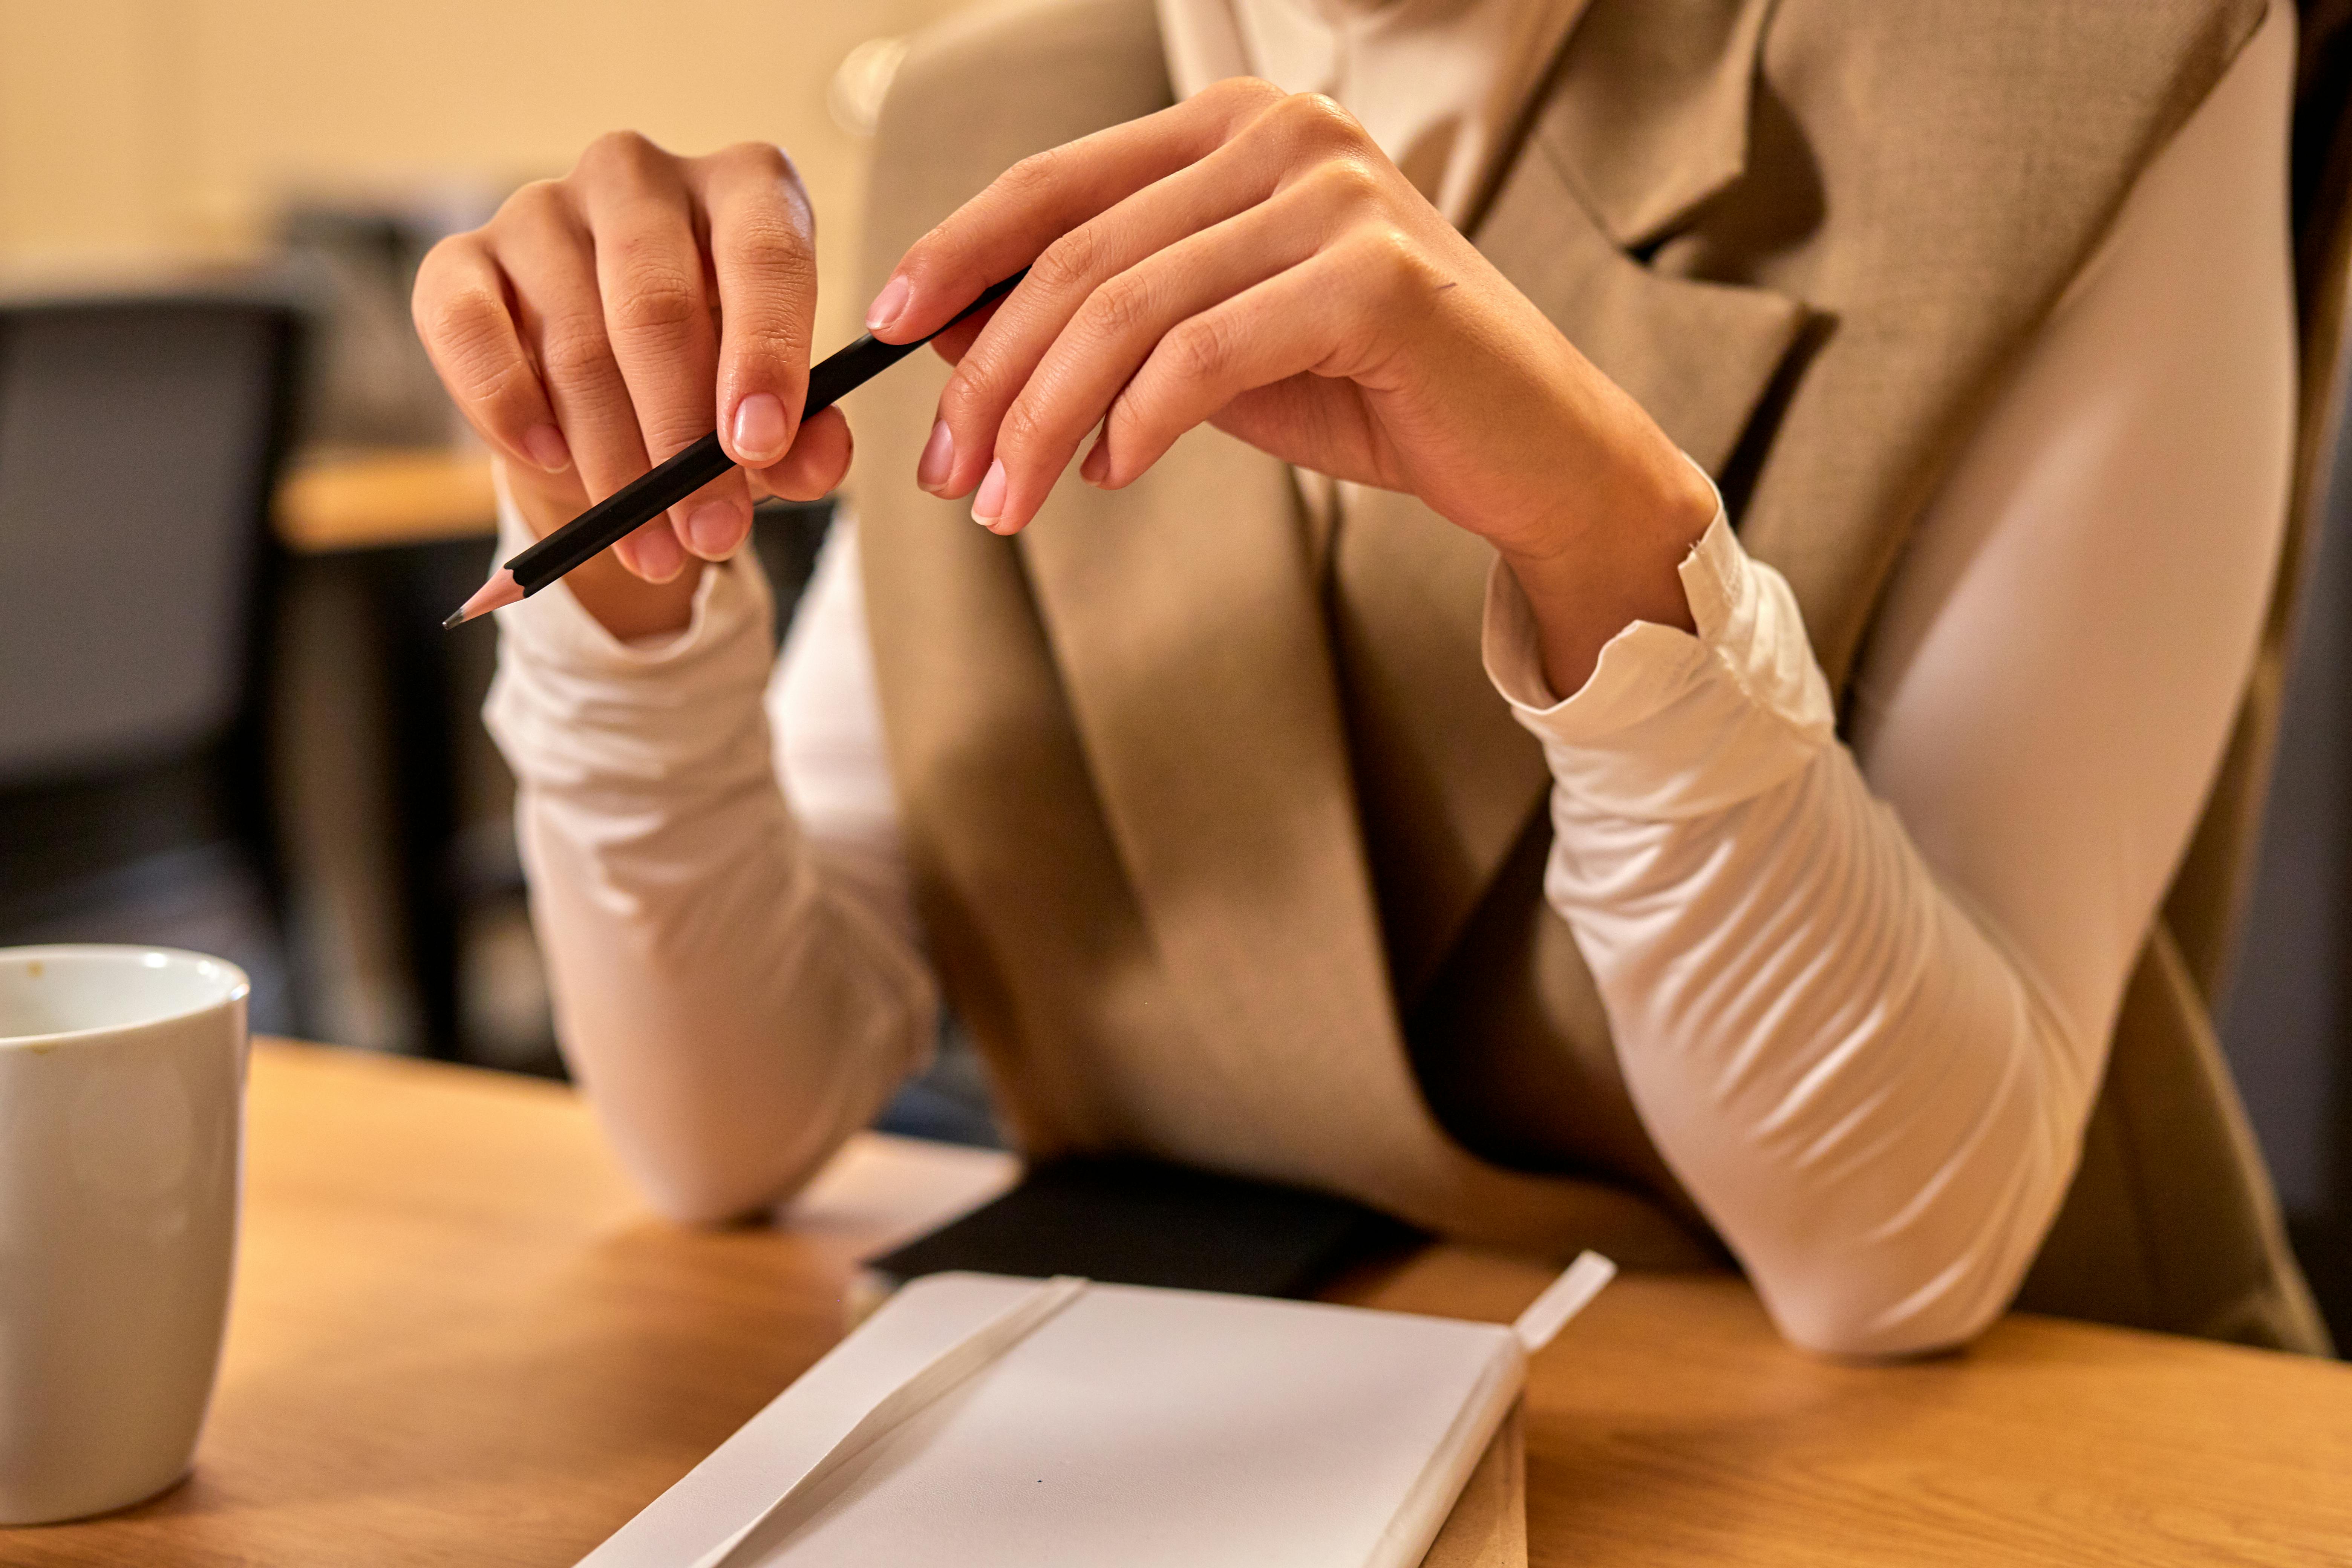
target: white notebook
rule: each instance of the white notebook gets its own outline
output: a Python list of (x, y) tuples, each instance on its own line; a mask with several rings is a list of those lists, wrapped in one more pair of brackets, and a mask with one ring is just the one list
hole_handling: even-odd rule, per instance
[(737, 1568), (955, 1563), (964, 1568), (1139, 1567), (1247, 1562), (1266, 1568), (1410, 1568), (1420, 1562), (1524, 1381), (1526, 1356), (1607, 1280), (1612, 1267), (1588, 1254), (1512, 1328), (1354, 1308), (1125, 1286), (948, 1273), (913, 1281), (678, 1483), (582, 1562), (581, 1568)]

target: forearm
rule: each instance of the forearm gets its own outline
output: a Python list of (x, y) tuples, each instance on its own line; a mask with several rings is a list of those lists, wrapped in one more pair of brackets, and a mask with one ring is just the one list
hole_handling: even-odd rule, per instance
[(1742, 1262), (1783, 1333), (1806, 1347), (1844, 1354), (1905, 1354), (1963, 1342), (2000, 1315), (2019, 1286), (2068, 1186), (2101, 1063), (2097, 1043), (2068, 1037), (2021, 970), (1929, 874), (1892, 815), (1871, 798), (1848, 753), (1832, 744), (1792, 779), (1723, 812), (1674, 821), (1639, 820), (1596, 812), (1562, 795), (1554, 804), (1559, 842), (1546, 885), (1552, 902), (1576, 930), (1613, 1024), (1629, 1090), (1660, 1151)]
[(660, 1208), (680, 1218), (718, 1219), (763, 1207), (784, 1196), (871, 1114), (929, 1047), (934, 1007), (927, 974), (908, 937), (826, 876), (802, 837), (776, 780), (761, 700), (770, 668), (766, 593), (752, 563), (714, 567), (691, 626), (670, 646), (628, 647), (593, 634), (560, 588), (503, 616), (500, 674), (487, 715), (519, 778), (518, 821), (563, 1047), (625, 1162)]
[[(662, 812), (616, 816), (533, 793), (519, 811), (537, 930), (544, 951), (565, 1055), (626, 1167), (658, 1208), (681, 1221), (717, 1221), (770, 1207), (796, 1190), (848, 1135), (864, 1127), (929, 1049), (936, 1016), (929, 982), (912, 952), (824, 878), (781, 811), (750, 801), (698, 803), (703, 816), (689, 826)], [(732, 848), (716, 858), (695, 852), (708, 836), (724, 833)]]
[[(1633, 1095), (1662, 1149), (1718, 1224), (1793, 1338), (1855, 1352), (1918, 1349), (1961, 1339), (1999, 1310), (2032, 1259), (2065, 1191), (2128, 975), (2193, 828), (2237, 713), (2275, 569), (2294, 403), (2283, 134), (2294, 64), (2292, 11), (2279, 4), (2207, 101), (2140, 178), (2105, 242), (2044, 323), (1917, 523), (1882, 602), (1851, 699), (1857, 763), (1829, 734), (1829, 707), (1783, 584), (1723, 548), (1720, 572), (1684, 573), (1711, 668), (1738, 677), (1682, 686), (1719, 756), (1595, 722), (1555, 731), (1560, 831), (1551, 890), (1594, 962)], [(1760, 588), (1743, 634), (1739, 583)], [(1672, 700), (1645, 710), (1670, 731)]]
[(1963, 1341), (2000, 1310), (2020, 1280), (2070, 1178), (2077, 1136), (2097, 1079), (2095, 1049), (2063, 1033), (2022, 971), (1938, 884), (1832, 733), (1830, 700), (1784, 583), (1746, 561), (1727, 529), (1716, 528), (1682, 569), (1700, 636), (1636, 625), (1605, 651), (1591, 685), (1557, 705), (1537, 677), (1533, 617), (1510, 581), (1498, 575), (1489, 610), (1489, 664), (1545, 744), (1557, 783), (1548, 897), (1574, 930), (1607, 1005), (1630, 1091), (1662, 1153), (1749, 1272), (1783, 1331), (1801, 1344), (1845, 1353), (1901, 1353)]

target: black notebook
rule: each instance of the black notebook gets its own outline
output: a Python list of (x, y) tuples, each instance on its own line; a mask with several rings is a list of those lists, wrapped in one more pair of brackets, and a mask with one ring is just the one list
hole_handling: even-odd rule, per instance
[(1065, 1159), (1034, 1167), (1013, 1191), (956, 1221), (868, 1263), (895, 1284), (932, 1273), (963, 1270), (1035, 1278), (1071, 1275), (1095, 1281), (1304, 1299), (1343, 1269), (1412, 1245), (1419, 1234), (1397, 1220), (1345, 1199), (1141, 1159)]

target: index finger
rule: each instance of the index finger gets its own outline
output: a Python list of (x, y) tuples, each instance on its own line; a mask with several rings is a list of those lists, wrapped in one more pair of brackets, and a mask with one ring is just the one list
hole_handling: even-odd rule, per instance
[(816, 292), (813, 216), (804, 191), (791, 161), (775, 146), (744, 142), (693, 163), (689, 171), (709, 225), (709, 257), (719, 298), (720, 323), (716, 415), (722, 445), (730, 458), (748, 469), (761, 469), (782, 458), (796, 437), (805, 396)]
[(420, 339), (457, 406), (484, 440), (549, 472), (559, 473), (572, 466), (571, 454), (507, 300), (507, 280), (479, 235), (468, 234), (446, 237), (433, 247), (419, 268), (411, 309)]
[(992, 283), (1032, 264), (1051, 242), (1145, 187), (1200, 160), (1284, 94), (1266, 82), (1239, 79), (1213, 85), (1170, 109), (1099, 132), (1020, 162), (921, 238), (905, 254), (868, 310), (867, 329), (883, 341), (907, 342), (937, 330)]

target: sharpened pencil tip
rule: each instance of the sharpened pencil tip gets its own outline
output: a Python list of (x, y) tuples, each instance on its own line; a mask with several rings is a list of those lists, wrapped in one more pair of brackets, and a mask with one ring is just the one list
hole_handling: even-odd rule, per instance
[(526, 595), (510, 570), (502, 568), (493, 574), (485, 584), (443, 623), (445, 630), (453, 628), (484, 614), (520, 602)]

